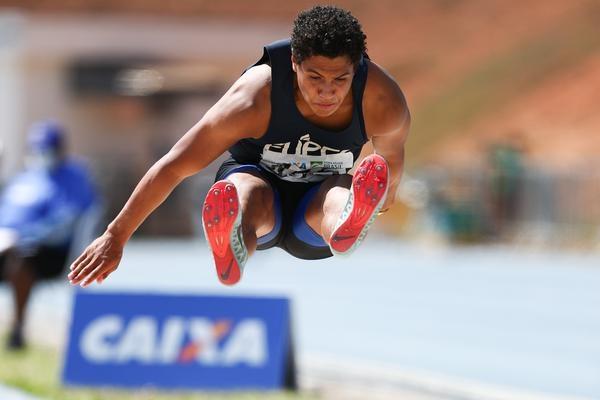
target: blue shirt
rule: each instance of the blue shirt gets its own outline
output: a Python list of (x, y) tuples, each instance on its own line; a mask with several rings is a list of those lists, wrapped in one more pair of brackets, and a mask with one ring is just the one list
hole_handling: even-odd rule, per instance
[(93, 206), (97, 201), (97, 195), (89, 173), (82, 163), (70, 159), (64, 161), (51, 170), (37, 169), (28, 169), (16, 176), (7, 184), (0, 197), (0, 227), (13, 229), (18, 235), (17, 247), (24, 251), (30, 250), (43, 245), (48, 246), (65, 247), (69, 245), (72, 239), (75, 226), (79, 217)]

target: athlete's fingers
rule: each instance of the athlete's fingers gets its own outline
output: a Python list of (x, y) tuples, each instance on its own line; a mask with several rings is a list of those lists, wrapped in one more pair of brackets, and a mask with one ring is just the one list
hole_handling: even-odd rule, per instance
[(100, 284), (101, 283), (111, 274), (117, 269), (117, 266), (115, 266), (101, 276), (100, 280)]
[(86, 263), (80, 267), (80, 269), (75, 272), (70, 279), (71, 284), (76, 284), (80, 282), (80, 281), (84, 279), (102, 263), (102, 260), (98, 256), (94, 256), (87, 260), (86, 259)]
[(81, 271), (89, 265), (92, 260), (92, 256), (88, 256), (87, 258), (79, 262), (71, 271), (68, 275), (68, 279), (72, 282), (73, 280), (77, 278), (78, 275), (80, 275)]
[(99, 279), (99, 277), (100, 277), (105, 274), (104, 269), (105, 271), (105, 267), (98, 267), (90, 276), (84, 279), (80, 284), (81, 287), (84, 288), (88, 286)]
[(70, 270), (74, 270), (77, 266), (87, 258), (88, 258), (89, 254), (89, 253), (86, 248), (86, 250), (74, 260), (70, 267)]
[(85, 274), (85, 276), (82, 276), (78, 281), (81, 287), (85, 287), (87, 286), (94, 281), (95, 277), (99, 275), (105, 270), (106, 266), (101, 263), (96, 263), (96, 267)]
[(81, 287), (85, 287), (94, 282), (98, 277), (103, 275), (106, 271), (107, 269), (107, 265), (101, 263), (82, 280), (80, 285)]
[(105, 279), (113, 272), (117, 269), (116, 266), (115, 266), (108, 271), (102, 274), (97, 280), (97, 282), (98, 284), (102, 284)]
[(90, 266), (94, 261), (94, 254), (90, 254), (82, 261), (70, 272), (68, 276), (72, 284), (74, 280), (77, 280), (84, 270)]
[(110, 235), (102, 235), (89, 245), (82, 255), (81, 254), (71, 267), (71, 271), (68, 276), (71, 284), (80, 284), (84, 287), (99, 279), (101, 277), (105, 278), (116, 269), (122, 256), (123, 244), (117, 241)]
[(102, 261), (95, 269), (88, 273), (81, 283), (81, 287), (85, 287), (92, 283), (105, 274), (110, 274), (111, 270), (114, 267), (104, 261)]
[(80, 256), (70, 267), (71, 271), (68, 275), (68, 279), (71, 279), (80, 273), (82, 269), (86, 267), (91, 261), (93, 257), (93, 253), (86, 252)]

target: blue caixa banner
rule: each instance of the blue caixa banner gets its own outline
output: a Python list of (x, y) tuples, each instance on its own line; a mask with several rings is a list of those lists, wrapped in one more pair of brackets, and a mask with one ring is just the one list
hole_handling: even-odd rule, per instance
[(149, 385), (161, 388), (182, 388), (212, 390), (247, 389), (280, 389), (289, 378), (291, 342), (289, 300), (282, 298), (198, 296), (92, 292), (78, 291), (75, 297), (68, 347), (63, 370), (63, 383), (70, 385), (111, 386), (132, 388)]

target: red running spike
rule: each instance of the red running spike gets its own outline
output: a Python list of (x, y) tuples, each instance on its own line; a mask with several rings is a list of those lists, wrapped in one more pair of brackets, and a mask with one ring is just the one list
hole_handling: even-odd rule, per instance
[(230, 181), (222, 180), (215, 183), (208, 192), (203, 206), (202, 219), (205, 236), (212, 251), (218, 277), (221, 282), (226, 285), (233, 285), (239, 281), (243, 272), (243, 268), (248, 256), (247, 250), (242, 237), (241, 226), (241, 211), (236, 188)]
[(388, 189), (389, 173), (387, 164), (383, 157), (373, 154), (365, 158), (357, 168), (352, 180), (349, 198), (342, 214), (337, 221), (335, 228), (330, 238), (329, 245), (334, 254), (343, 255), (350, 254), (364, 239), (370, 226), (384, 203)]

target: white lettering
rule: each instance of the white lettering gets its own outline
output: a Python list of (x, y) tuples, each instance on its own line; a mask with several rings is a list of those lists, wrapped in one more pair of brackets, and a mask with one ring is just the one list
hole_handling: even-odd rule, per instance
[[(244, 319), (236, 325), (222, 347), (219, 345), (229, 332), (231, 321), (227, 320), (214, 321), (204, 318), (194, 318), (188, 321), (180, 317), (172, 317), (166, 320), (161, 330), (155, 318), (147, 316), (135, 317), (125, 325), (123, 318), (117, 315), (104, 315), (91, 322), (83, 331), (79, 344), (82, 355), (91, 362), (98, 363), (116, 362), (123, 363), (134, 361), (144, 364), (158, 363), (163, 364), (171, 364), (179, 361), (179, 357), (186, 353), (187, 361), (194, 361), (200, 364), (230, 366), (242, 363), (252, 366), (260, 366), (265, 364), (268, 358), (267, 332), (264, 323), (258, 319)], [(190, 343), (185, 343), (186, 333), (190, 335)]]
[(82, 334), (80, 341), (80, 348), (83, 356), (93, 362), (99, 363), (103, 363), (108, 361), (114, 357), (114, 352), (112, 347), (106, 340), (120, 333), (123, 328), (123, 323), (121, 318), (116, 315), (106, 315), (91, 322)]
[(222, 364), (229, 366), (244, 362), (251, 366), (259, 366), (264, 365), (267, 359), (267, 343), (266, 330), (264, 325), (259, 319), (247, 319), (238, 324), (224, 348), (222, 356)]
[(321, 146), (317, 143), (316, 142), (308, 141), (303, 144), (302, 153), (304, 155), (308, 155), (312, 152), (313, 152), (317, 151), (321, 149)]
[(159, 347), (159, 353), (157, 356), (161, 362), (166, 364), (175, 362), (179, 355), (185, 330), (185, 323), (182, 318), (174, 317), (168, 319), (165, 323)]
[(152, 363), (154, 359), (154, 352), (157, 342), (157, 321), (150, 317), (139, 317), (130, 322), (117, 347), (115, 360), (118, 362), (123, 362), (135, 360), (141, 363)]
[(266, 144), (263, 149), (265, 150), (263, 151), (274, 151), (286, 154), (288, 152), (291, 142), (287, 142), (285, 143)]
[[(340, 153), (341, 151), (337, 149), (332, 148), (325, 146), (323, 146), (320, 153), (322, 156), (327, 155)], [(345, 151), (347, 151), (346, 149)]]

